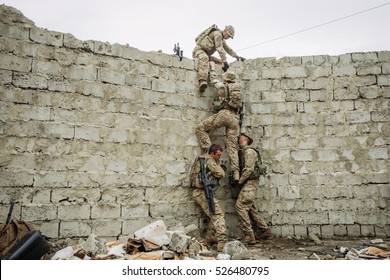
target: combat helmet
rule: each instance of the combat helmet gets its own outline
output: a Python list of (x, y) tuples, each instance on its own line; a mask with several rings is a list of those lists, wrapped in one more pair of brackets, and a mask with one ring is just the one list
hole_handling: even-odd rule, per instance
[(234, 37), (235, 31), (233, 26), (229, 25), (227, 25), (226, 27), (225, 25), (225, 30), (229, 36), (233, 39)]
[(229, 72), (225, 72), (222, 76), (223, 80), (229, 82), (235, 82), (236, 76), (234, 72), (228, 71)]

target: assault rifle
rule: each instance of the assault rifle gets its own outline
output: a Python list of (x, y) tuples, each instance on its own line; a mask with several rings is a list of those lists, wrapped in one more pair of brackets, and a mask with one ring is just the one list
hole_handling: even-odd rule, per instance
[(244, 114), (243, 110), (243, 106), (241, 107), (240, 108), (238, 112), (239, 116), (239, 124), (240, 128), (241, 128), (243, 120)]
[(203, 158), (199, 157), (200, 166), (199, 179), (204, 188), (205, 194), (205, 195), (209, 209), (212, 214), (215, 214), (214, 195), (215, 190), (216, 188), (217, 182), (212, 180), (209, 180), (206, 175), (205, 164), (205, 158)]

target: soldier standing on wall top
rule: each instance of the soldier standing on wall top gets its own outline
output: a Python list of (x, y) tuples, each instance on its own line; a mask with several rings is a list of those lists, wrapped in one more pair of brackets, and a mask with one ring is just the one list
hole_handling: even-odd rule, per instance
[[(225, 40), (229, 39), (234, 37), (235, 33), (234, 27), (228, 24), (222, 32), (215, 24), (210, 27), (198, 35), (195, 40), (196, 41), (196, 45), (192, 53), (194, 59), (198, 59), (198, 70), (199, 92), (202, 93), (206, 90), (207, 86), (207, 82), (209, 66), (209, 61), (213, 61), (223, 65), (223, 70), (226, 72), (229, 66), (227, 62), (226, 53), (238, 60), (240, 57), (227, 45)], [(219, 59), (212, 56), (216, 50), (221, 58)]]

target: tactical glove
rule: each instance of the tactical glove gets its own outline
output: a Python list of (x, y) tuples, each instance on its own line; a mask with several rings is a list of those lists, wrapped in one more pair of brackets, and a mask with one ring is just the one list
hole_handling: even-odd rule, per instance
[(229, 66), (228, 62), (224, 62), (224, 66), (222, 68), (223, 71), (226, 72), (228, 70)]
[(246, 59), (242, 57), (238, 56), (236, 56), (237, 61), (245, 61)]

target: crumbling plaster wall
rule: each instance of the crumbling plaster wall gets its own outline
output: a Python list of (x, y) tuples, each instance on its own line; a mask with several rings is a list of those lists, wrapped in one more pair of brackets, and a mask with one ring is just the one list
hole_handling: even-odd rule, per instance
[[(200, 151), (194, 131), (201, 119), (212, 114), (211, 104), (214, 93), (210, 87), (202, 98), (197, 92), (196, 65), (193, 60), (162, 53), (141, 51), (132, 47), (95, 41), (81, 41), (70, 35), (38, 28), (13, 8), (0, 5), (0, 220), (5, 221), (11, 199), (16, 202), (13, 216), (32, 223), (46, 235), (53, 238), (82, 237), (93, 233), (103, 237), (123, 238), (150, 222), (161, 219), (170, 227), (192, 224), (203, 225), (199, 210), (191, 199), (188, 171)], [(294, 235), (305, 236), (312, 231), (323, 237), (344, 236), (390, 236), (389, 146), (390, 142), (389, 100), (390, 96), (390, 50), (329, 56), (286, 57), (281, 59), (263, 58), (234, 63), (231, 67), (240, 76), (245, 103), (243, 126), (254, 138), (254, 146), (259, 148), (269, 173), (261, 178), (256, 203), (275, 233), (280, 236)], [(216, 193), (225, 211), (230, 236), (240, 236), (240, 231), (229, 186), (223, 183)], [(212, 133), (212, 140), (224, 146), (224, 130)]]

